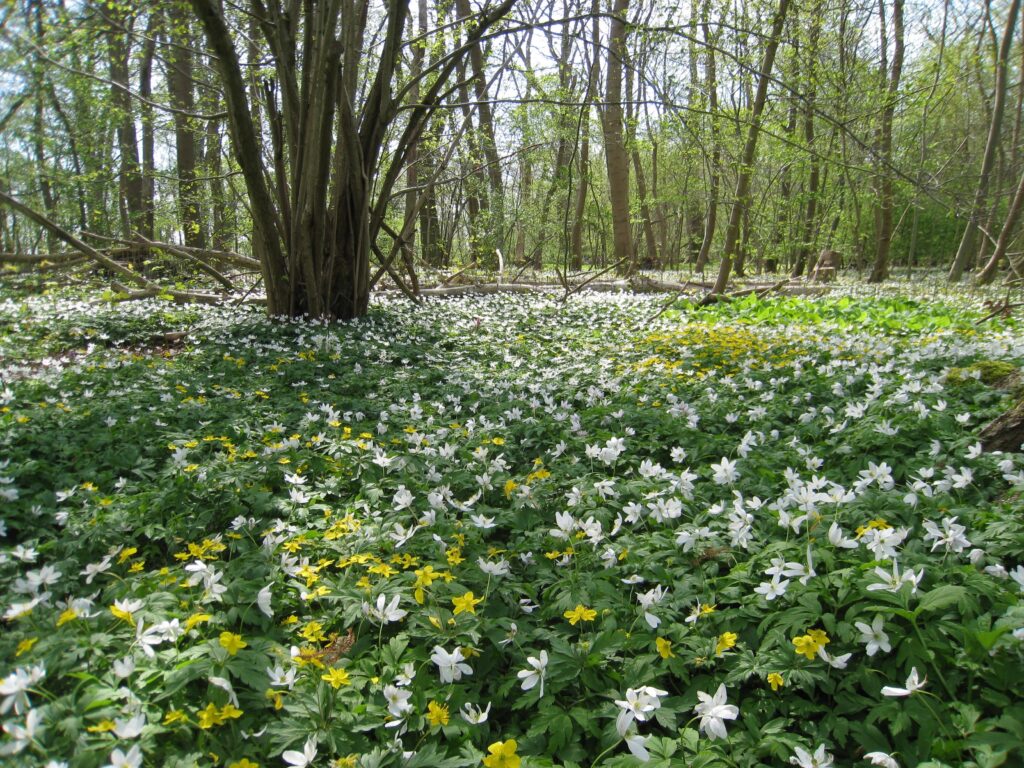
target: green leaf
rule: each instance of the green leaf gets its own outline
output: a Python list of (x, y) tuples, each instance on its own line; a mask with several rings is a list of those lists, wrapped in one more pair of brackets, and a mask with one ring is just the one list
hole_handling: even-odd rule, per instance
[(954, 604), (963, 599), (967, 592), (966, 588), (956, 585), (944, 585), (923, 594), (920, 598), (917, 610), (918, 613), (940, 610)]
[(434, 744), (427, 743), (409, 759), (402, 764), (407, 768), (461, 768), (479, 763), (479, 756), (463, 754), (459, 756), (449, 757)]

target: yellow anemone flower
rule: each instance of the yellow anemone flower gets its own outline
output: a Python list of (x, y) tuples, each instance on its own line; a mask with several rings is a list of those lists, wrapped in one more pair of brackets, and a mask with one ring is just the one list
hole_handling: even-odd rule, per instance
[(487, 768), (519, 768), (522, 759), (516, 754), (517, 744), (513, 738), (503, 742), (495, 742), (488, 747), (489, 755), (483, 758), (483, 765)]

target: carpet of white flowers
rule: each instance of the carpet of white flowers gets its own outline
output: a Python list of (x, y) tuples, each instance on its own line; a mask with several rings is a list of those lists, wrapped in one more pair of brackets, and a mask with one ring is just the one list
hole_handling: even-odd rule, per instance
[[(421, 303), (378, 299), (368, 319), (342, 326), (265, 320), (256, 309), (185, 309), (160, 301), (111, 306), (63, 295), (0, 300), (0, 760), (11, 766), (363, 766), (530, 768), (545, 766), (999, 766), (1024, 762), (1024, 455), (984, 452), (976, 433), (1020, 396), (996, 385), (1024, 361), (1024, 332), (964, 302), (940, 303), (895, 296), (740, 301), (708, 309), (665, 309), (666, 298), (619, 295), (467, 298)], [(161, 341), (161, 332), (183, 330), (185, 342)]]

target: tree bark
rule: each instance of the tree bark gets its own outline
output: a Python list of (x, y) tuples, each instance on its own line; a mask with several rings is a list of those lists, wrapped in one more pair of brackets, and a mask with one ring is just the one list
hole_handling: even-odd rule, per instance
[(630, 218), (629, 160), (625, 145), (623, 119), (622, 94), (622, 80), (626, 46), (626, 18), (629, 0), (613, 0), (607, 65), (605, 102), (602, 112), (606, 164), (612, 213), (613, 243), (616, 261), (622, 262), (625, 273), (631, 273), (635, 267)]

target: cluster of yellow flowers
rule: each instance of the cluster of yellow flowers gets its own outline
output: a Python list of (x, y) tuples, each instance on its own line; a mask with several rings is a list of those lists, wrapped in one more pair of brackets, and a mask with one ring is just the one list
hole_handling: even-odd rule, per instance
[(214, 703), (209, 703), (206, 708), (198, 712), (198, 724), (201, 729), (208, 729), (225, 724), (228, 720), (240, 718), (244, 713), (229, 702), (222, 707), (217, 707)]

